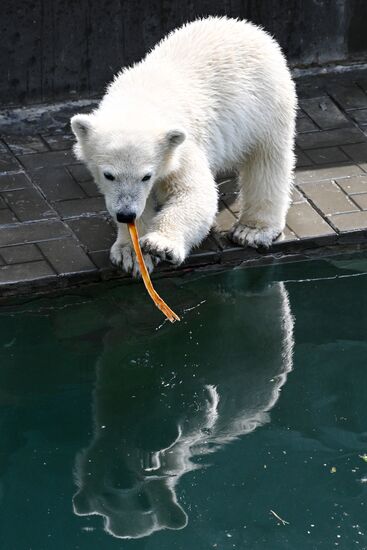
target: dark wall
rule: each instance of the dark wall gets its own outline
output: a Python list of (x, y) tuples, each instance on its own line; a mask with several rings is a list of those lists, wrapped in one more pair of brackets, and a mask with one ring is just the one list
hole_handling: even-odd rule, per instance
[(277, 38), (285, 51), (291, 64), (301, 66), (348, 60), (352, 58), (363, 59), (367, 52), (367, 34), (364, 27), (367, 19), (367, 0), (195, 0), (57, 0), (0, 0), (0, 103), (5, 104), (31, 103), (40, 101), (100, 94), (105, 84), (120, 67), (138, 60), (167, 32), (185, 21), (210, 14), (225, 15), (246, 18), (261, 24)]

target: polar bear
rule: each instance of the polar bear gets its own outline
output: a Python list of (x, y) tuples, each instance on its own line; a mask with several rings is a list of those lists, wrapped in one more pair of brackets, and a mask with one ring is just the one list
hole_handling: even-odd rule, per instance
[(277, 42), (262, 29), (249, 22), (221, 17), (210, 17), (189, 23), (169, 34), (140, 62), (121, 71), (114, 79), (96, 110), (89, 114), (78, 114), (72, 117), (71, 126), (77, 140), (74, 150), (77, 158), (85, 163), (105, 197), (107, 209), (117, 224), (118, 236), (111, 250), (111, 260), (128, 272), (139, 273), (132, 249), (126, 224), (137, 219), (142, 247), (149, 270), (162, 259), (180, 265), (191, 250), (205, 238), (213, 224), (217, 210), (218, 196), (215, 178), (220, 172), (236, 171), (238, 175), (242, 205), (239, 220), (230, 231), (230, 238), (239, 245), (268, 246), (283, 230), (289, 205), (294, 163), (294, 144), (296, 101), (295, 87), (284, 57)]

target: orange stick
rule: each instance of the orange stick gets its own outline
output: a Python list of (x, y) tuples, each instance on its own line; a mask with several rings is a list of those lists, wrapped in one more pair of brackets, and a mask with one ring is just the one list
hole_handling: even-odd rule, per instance
[(148, 270), (145, 264), (142, 252), (140, 247), (139, 240), (138, 232), (135, 223), (129, 223), (128, 228), (132, 242), (137, 258), (139, 264), (140, 270), (144, 284), (148, 293), (158, 309), (160, 309), (172, 324), (176, 320), (180, 321), (180, 317), (169, 308), (169, 307), (158, 294), (153, 287)]

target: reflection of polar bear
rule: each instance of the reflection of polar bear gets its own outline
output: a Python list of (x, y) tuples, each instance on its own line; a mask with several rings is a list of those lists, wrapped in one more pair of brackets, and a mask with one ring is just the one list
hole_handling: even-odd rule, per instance
[(78, 141), (75, 150), (76, 156), (86, 164), (106, 199), (107, 208), (118, 226), (118, 237), (111, 251), (111, 260), (128, 271), (137, 269), (126, 224), (137, 218), (149, 269), (153, 267), (152, 261), (167, 260), (179, 265), (194, 246), (198, 245), (210, 230), (217, 210), (217, 192), (214, 177), (221, 171), (238, 171), (242, 201), (240, 220), (231, 230), (231, 238), (240, 245), (267, 246), (283, 231), (289, 200), (294, 160), (293, 149), (296, 100), (294, 84), (279, 46), (271, 36), (251, 23), (232, 19), (212, 17), (190, 23), (175, 31), (158, 44), (140, 63), (123, 70), (109, 87), (97, 109), (88, 115), (82, 114), (73, 116), (71, 124)]
[(217, 293), (217, 302), (211, 301), (208, 314), (217, 321), (218, 344), (213, 340), (213, 328), (199, 323), (202, 319), (190, 321), (190, 331), (183, 323), (172, 331), (156, 333), (149, 342), (149, 351), (138, 356), (124, 352), (123, 346), (109, 345), (108, 338), (97, 368), (97, 379), (94, 398), (94, 436), (89, 446), (77, 456), (75, 475), (78, 490), (74, 497), (74, 510), (77, 515), (99, 514), (105, 518), (105, 528), (112, 535), (123, 538), (137, 538), (165, 528), (178, 529), (186, 525), (187, 517), (176, 498), (176, 486), (181, 476), (199, 466), (192, 461), (193, 457), (210, 453), (240, 436), (251, 432), (268, 421), (270, 410), (277, 401), (280, 389), (292, 367), (293, 323), (286, 291), (282, 283), (274, 283), (261, 292), (236, 293), (234, 301), (229, 294)]

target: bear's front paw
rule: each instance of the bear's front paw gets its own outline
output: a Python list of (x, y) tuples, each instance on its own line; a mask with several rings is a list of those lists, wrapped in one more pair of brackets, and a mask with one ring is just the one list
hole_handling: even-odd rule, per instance
[(158, 232), (153, 232), (146, 235), (140, 239), (140, 244), (142, 249), (145, 253), (149, 254), (154, 258), (177, 265), (181, 264), (185, 258), (185, 252), (184, 247), (171, 240)]
[[(112, 263), (118, 267), (122, 268), (125, 272), (130, 273), (135, 277), (140, 277), (141, 275), (139, 266), (136, 257), (135, 253), (131, 245), (127, 244), (124, 245), (117, 242), (115, 242), (110, 251), (110, 259)], [(154, 265), (152, 257), (149, 254), (145, 254), (144, 256), (145, 264), (150, 274), (153, 271)]]
[(272, 243), (281, 233), (281, 229), (270, 227), (250, 227), (239, 222), (233, 226), (228, 235), (233, 242), (242, 246), (249, 246), (255, 248), (262, 246), (265, 247), (269, 247)]

